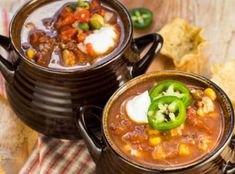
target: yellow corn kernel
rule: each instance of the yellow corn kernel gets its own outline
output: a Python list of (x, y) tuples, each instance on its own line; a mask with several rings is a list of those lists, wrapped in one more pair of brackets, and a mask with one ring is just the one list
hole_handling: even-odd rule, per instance
[(190, 143), (194, 145), (196, 144), (195, 140), (192, 140)]
[(215, 100), (217, 96), (216, 95), (215, 91), (211, 88), (207, 88), (204, 90), (204, 94), (208, 96), (211, 100)]
[(202, 117), (206, 116), (205, 115), (205, 114), (202, 108), (200, 107), (199, 109), (198, 107), (197, 114), (198, 115)]
[(34, 57), (35, 53), (36, 52), (32, 49), (28, 49), (26, 54), (29, 59), (32, 59)]
[(151, 135), (159, 135), (161, 133), (157, 130), (151, 129), (148, 129), (148, 134)]
[(150, 145), (155, 146), (161, 143), (162, 140), (161, 137), (152, 137), (148, 139), (150, 140), (149, 141)]
[(124, 147), (125, 150), (127, 151), (131, 151), (131, 149), (130, 145), (126, 144)]
[(188, 145), (181, 143), (179, 146), (179, 155), (190, 155), (190, 150)]

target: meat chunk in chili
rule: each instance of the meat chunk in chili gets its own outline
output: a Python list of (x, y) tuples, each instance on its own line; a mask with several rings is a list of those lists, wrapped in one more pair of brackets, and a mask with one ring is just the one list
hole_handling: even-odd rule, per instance
[(46, 66), (49, 64), (51, 57), (53, 51), (56, 44), (56, 40), (47, 35), (44, 31), (36, 30), (32, 32), (31, 33), (29, 36), (29, 42), (36, 51), (36, 54), (32, 57), (35, 61), (37, 64), (41, 65)]

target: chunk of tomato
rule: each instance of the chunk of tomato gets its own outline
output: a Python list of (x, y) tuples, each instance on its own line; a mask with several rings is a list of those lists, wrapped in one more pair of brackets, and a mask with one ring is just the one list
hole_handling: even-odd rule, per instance
[(77, 31), (76, 29), (71, 27), (72, 28), (67, 28), (62, 31), (61, 31), (60, 35), (60, 39), (63, 41), (70, 40), (76, 35)]
[(101, 4), (100, 0), (92, 0), (91, 3), (91, 9), (97, 9), (101, 8)]
[(81, 9), (83, 10), (79, 10), (76, 14), (75, 12), (75, 16), (74, 16), (77, 21), (82, 22), (88, 22), (90, 17), (90, 13), (89, 10), (85, 9)]
[(66, 8), (62, 10), (61, 14), (60, 14), (58, 19), (55, 24), (56, 28), (59, 28), (64, 26), (73, 24), (75, 22), (75, 18), (73, 13), (67, 8)]
[(96, 54), (91, 43), (90, 43), (86, 44), (86, 46), (87, 52), (89, 56), (94, 57), (96, 56)]

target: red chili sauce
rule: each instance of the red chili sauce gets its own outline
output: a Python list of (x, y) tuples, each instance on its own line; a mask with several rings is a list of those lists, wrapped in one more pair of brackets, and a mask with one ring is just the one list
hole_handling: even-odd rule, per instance
[[(107, 122), (108, 124), (108, 132), (111, 138), (111, 140), (121, 154), (137, 163), (153, 167), (173, 167), (191, 163), (205, 156), (214, 150), (220, 140), (223, 129), (223, 113), (220, 105), (216, 99), (212, 101), (206, 94), (205, 90), (199, 86), (195, 86), (190, 84), (185, 84), (189, 89), (192, 100), (190, 104), (186, 109), (186, 121), (180, 126), (171, 130), (165, 131), (159, 131), (154, 129), (148, 124), (137, 123), (131, 120), (127, 114), (126, 109), (126, 102), (147, 90), (150, 90), (153, 86), (155, 82), (153, 81), (146, 81), (146, 82), (139, 84), (124, 92), (112, 105), (108, 114)], [(200, 113), (200, 107), (211, 107), (211, 102), (213, 105), (213, 111), (203, 113)]]

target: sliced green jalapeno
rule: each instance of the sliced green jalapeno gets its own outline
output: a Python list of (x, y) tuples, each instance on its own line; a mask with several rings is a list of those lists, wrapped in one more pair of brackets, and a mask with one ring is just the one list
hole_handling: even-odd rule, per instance
[(134, 8), (136, 9), (131, 9), (130, 12), (131, 17), (133, 24), (134, 28), (141, 29), (148, 28), (146, 27), (150, 26), (153, 20), (153, 14), (149, 9), (143, 8)]
[(174, 80), (165, 80), (163, 81), (162, 81), (152, 88), (149, 93), (150, 93), (150, 97), (152, 101), (153, 101), (159, 98), (159, 97), (166, 96), (175, 96), (182, 100), (186, 107), (190, 104), (191, 100), (191, 96), (188, 88), (182, 83), (178, 81)]
[(178, 98), (174, 96), (163, 96), (153, 101), (149, 107), (147, 117), (148, 117), (148, 121), (151, 127), (157, 130), (162, 131), (170, 130), (179, 126), (185, 122), (186, 118), (186, 109), (184, 104), (183, 101)]

